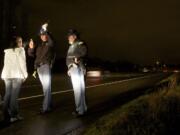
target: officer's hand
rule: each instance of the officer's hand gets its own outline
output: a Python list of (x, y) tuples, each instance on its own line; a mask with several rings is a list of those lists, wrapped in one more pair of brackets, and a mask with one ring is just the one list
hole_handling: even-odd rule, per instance
[(78, 64), (79, 62), (78, 58), (75, 57), (74, 60), (75, 64)]
[(67, 71), (68, 76), (72, 76), (70, 74), (70, 70)]
[(29, 48), (33, 49), (34, 48), (34, 44), (33, 39), (30, 39), (29, 46)]
[(35, 70), (32, 75), (35, 79), (36, 77), (37, 71)]

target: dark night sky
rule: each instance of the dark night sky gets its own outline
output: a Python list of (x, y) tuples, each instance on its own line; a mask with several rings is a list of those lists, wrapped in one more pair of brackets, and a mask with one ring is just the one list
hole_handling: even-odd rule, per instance
[(50, 20), (50, 24), (49, 28), (58, 42), (58, 48), (59, 56), (64, 57), (66, 54), (67, 49), (66, 40), (66, 33), (68, 28), (77, 28), (82, 34), (82, 38), (87, 42), (89, 49), (89, 57), (96, 57), (107, 60), (113, 60), (128, 61), (136, 63), (140, 63), (151, 64), (158, 60), (168, 63), (180, 63), (180, 2), (177, 0), (151, 0), (147, 1), (143, 0), (130, 0), (126, 1), (118, 0), (50, 0), (24, 0), (17, 8), (17, 15), (20, 22), (22, 18), (22, 14), (25, 14), (25, 17), (27, 24), (26, 28), (29, 36), (37, 34), (40, 25), (46, 20)]

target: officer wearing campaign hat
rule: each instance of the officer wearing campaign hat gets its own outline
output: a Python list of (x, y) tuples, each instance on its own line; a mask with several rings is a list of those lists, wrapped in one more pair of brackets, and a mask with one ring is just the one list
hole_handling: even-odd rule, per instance
[(86, 114), (87, 108), (85, 96), (85, 81), (84, 77), (86, 73), (86, 70), (84, 62), (84, 58), (86, 57), (87, 53), (87, 48), (84, 42), (80, 40), (79, 33), (74, 29), (70, 29), (68, 32), (67, 36), (69, 45), (70, 45), (67, 53), (66, 62), (68, 69), (68, 75), (70, 76), (73, 87), (74, 93), (75, 103), (76, 107), (76, 111), (72, 114), (76, 116), (80, 116), (84, 115), (85, 112)]
[(41, 26), (41, 28), (39, 34), (41, 41), (41, 43), (36, 47), (36, 49), (32, 38), (29, 44), (28, 54), (31, 56), (35, 57), (35, 59), (34, 66), (38, 74), (40, 81), (42, 85), (44, 96), (42, 108), (40, 111), (40, 114), (44, 114), (50, 112), (52, 108), (51, 98), (51, 72), (52, 62), (54, 58), (54, 43), (47, 29), (48, 25), (47, 23), (46, 23)]

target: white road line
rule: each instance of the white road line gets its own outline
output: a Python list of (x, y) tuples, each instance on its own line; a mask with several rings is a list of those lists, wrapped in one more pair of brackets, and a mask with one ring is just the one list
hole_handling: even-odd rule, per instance
[[(87, 86), (86, 89), (98, 87), (103, 86), (111, 85), (121, 83), (130, 81), (135, 80), (146, 78), (152, 77), (153, 76), (157, 76), (157, 73), (156, 75), (152, 75), (141, 77), (134, 78), (128, 79), (117, 81), (112, 82), (108, 83), (105, 83), (97, 85)], [(26, 100), (34, 98), (42, 97), (44, 95), (42, 94), (38, 95), (37, 95), (26, 97), (20, 98), (18, 99), (19, 101)], [(55, 92), (52, 92), (52, 95), (60, 94), (65, 93), (71, 92), (74, 90), (72, 89), (67, 89), (67, 90)]]

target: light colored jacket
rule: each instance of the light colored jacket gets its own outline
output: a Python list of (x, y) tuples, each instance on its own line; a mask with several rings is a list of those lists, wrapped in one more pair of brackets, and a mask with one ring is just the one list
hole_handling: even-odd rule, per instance
[(4, 58), (4, 65), (1, 76), (2, 79), (15, 78), (26, 79), (28, 75), (27, 70), (26, 63), (26, 59), (25, 52), (24, 48), (20, 47), (22, 48), (9, 49), (5, 49), (4, 51), (5, 55)]

